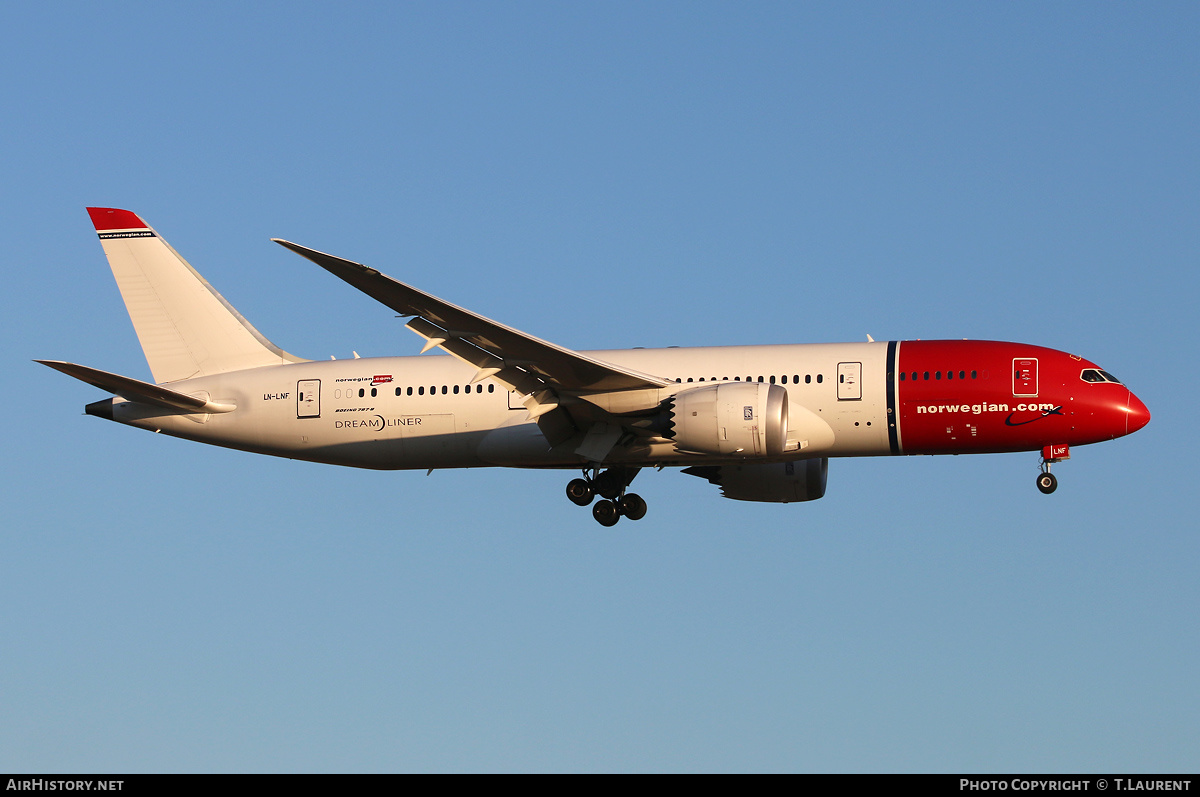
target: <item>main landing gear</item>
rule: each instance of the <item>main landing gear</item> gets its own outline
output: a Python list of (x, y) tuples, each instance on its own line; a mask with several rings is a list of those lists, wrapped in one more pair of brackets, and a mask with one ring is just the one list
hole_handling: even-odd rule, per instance
[(1057, 489), (1057, 479), (1050, 471), (1050, 465), (1069, 459), (1069, 448), (1066, 444), (1045, 446), (1042, 451), (1040, 466), (1041, 471), (1037, 478), (1037, 488), (1044, 494), (1051, 494)]
[(633, 521), (642, 519), (647, 511), (647, 504), (638, 494), (624, 492), (640, 468), (615, 466), (602, 472), (597, 468), (584, 471), (584, 478), (577, 478), (568, 483), (566, 490), (567, 497), (578, 506), (590, 505), (597, 494), (602, 498), (593, 507), (592, 516), (603, 526), (610, 527), (616, 524), (623, 515)]

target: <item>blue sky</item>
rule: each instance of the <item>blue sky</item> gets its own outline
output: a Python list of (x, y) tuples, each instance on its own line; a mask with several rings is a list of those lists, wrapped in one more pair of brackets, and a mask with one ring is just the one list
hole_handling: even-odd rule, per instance
[[(0, 28), (0, 199), (7, 289), (0, 293), (4, 528), (0, 543), (0, 771), (798, 770), (803, 771), (1195, 771), (1200, 760), (1200, 555), (1195, 508), (1197, 267), (1200, 259), (1200, 13), (1194, 4), (375, 4), (177, 4), (23, 4), (6, 8)], [(491, 470), (377, 473), (263, 458), (146, 434), (80, 414), (101, 393), (30, 362), (62, 358), (146, 379), (150, 375), (83, 207), (118, 206), (139, 212), (273, 342), (309, 358), (417, 353), (419, 341), (386, 309), (267, 240), (278, 236), (363, 262), (517, 328), (574, 348), (963, 337), (1019, 340), (1077, 352), (1122, 377), (1152, 409), (1153, 423), (1131, 438), (1075, 450), (1051, 498), (1035, 491), (1036, 454), (834, 461), (823, 500), (779, 507), (727, 501), (710, 485), (670, 470), (638, 476), (648, 518), (604, 531), (561, 494), (568, 474)]]

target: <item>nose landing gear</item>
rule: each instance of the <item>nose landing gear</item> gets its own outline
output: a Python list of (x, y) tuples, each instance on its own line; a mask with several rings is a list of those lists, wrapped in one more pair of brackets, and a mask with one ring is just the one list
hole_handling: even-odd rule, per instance
[(1050, 473), (1050, 465), (1070, 458), (1068, 444), (1055, 444), (1043, 447), (1040, 465), (1041, 472), (1036, 480), (1037, 488), (1044, 494), (1051, 494), (1057, 489), (1057, 478)]
[(584, 470), (584, 478), (576, 478), (569, 482), (566, 488), (567, 498), (580, 507), (590, 505), (597, 494), (602, 499), (593, 506), (593, 517), (603, 526), (610, 527), (615, 525), (623, 515), (631, 520), (641, 520), (647, 512), (647, 503), (636, 493), (626, 493), (626, 489), (640, 469), (615, 466), (602, 472), (597, 468)]

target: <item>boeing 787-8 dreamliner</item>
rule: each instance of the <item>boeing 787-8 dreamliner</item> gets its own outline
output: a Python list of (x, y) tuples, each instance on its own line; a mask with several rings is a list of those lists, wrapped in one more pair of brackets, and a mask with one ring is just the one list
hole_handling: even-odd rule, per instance
[(267, 340), (136, 214), (125, 209), (88, 208), (149, 364), (154, 383), (61, 361), (38, 361), (116, 395), (87, 405), (86, 413), (164, 434), (262, 454), (372, 469), (424, 469), (492, 466), (580, 470), (566, 486), (567, 496), (605, 526), (645, 517), (646, 502), (627, 488), (642, 468), (676, 467), (718, 485), (729, 499), (790, 503), (819, 499), (824, 493), (830, 457), (1041, 451), (1037, 487), (1046, 494), (1057, 487), (1049, 466), (1070, 456), (1070, 448), (1135, 433), (1151, 419), (1146, 406), (1116, 378), (1089, 360), (1049, 348), (1009, 342), (950, 340), (573, 351), (542, 340), (422, 292), (368, 267), (276, 238), (276, 242), (308, 259), (390, 308), (425, 342), (421, 353), (437, 348), (451, 356), (414, 356), (315, 361), (291, 355)]

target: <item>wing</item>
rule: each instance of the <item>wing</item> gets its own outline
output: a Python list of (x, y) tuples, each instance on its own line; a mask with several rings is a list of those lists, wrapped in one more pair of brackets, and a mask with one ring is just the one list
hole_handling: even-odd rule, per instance
[[(547, 391), (573, 395), (662, 388), (670, 384), (667, 380), (598, 360), (540, 339), (449, 303), (391, 278), (368, 266), (323, 253), (280, 239), (271, 240), (309, 259), (358, 289), (404, 316), (414, 316), (406, 325), (426, 340), (425, 351), (436, 346), (479, 368), (475, 380), (494, 377), (526, 395)], [(546, 412), (558, 403), (544, 394), (538, 403)], [(531, 414), (540, 414), (531, 406)]]

